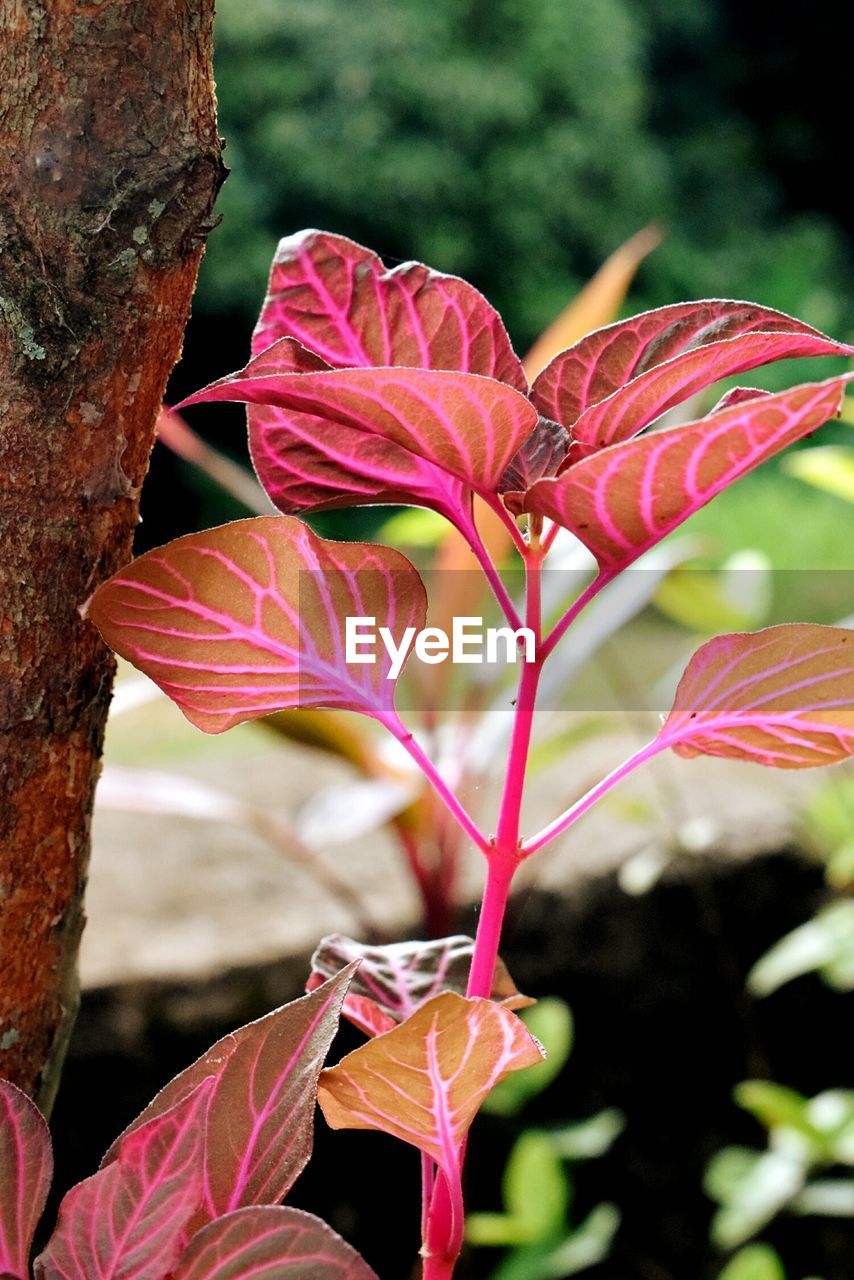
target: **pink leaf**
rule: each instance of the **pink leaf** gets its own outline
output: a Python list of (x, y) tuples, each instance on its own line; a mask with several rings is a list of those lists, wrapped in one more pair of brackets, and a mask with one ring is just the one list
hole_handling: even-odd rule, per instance
[(420, 264), (409, 262), (388, 271), (376, 254), (343, 237), (311, 230), (281, 240), (273, 263), (268, 292), (253, 338), (253, 354), (263, 350), (282, 337), (294, 337), (336, 367), (406, 366), (477, 373), (500, 380), (526, 393), (527, 381), (498, 314), (474, 288), (461, 279), (436, 272)]
[(250, 452), (260, 481), (275, 506), (286, 514), (367, 504), (401, 504), (427, 507), (438, 512), (460, 528), (470, 520), (471, 495), (465, 484), (439, 467), (382, 438), (308, 415), (261, 405), (248, 406)]
[(552, 479), (538, 481), (525, 497), (525, 509), (547, 516), (570, 530), (591, 550), (604, 570), (613, 571), (628, 565), (734, 481), (796, 440), (803, 438), (839, 412), (846, 384), (853, 374), (814, 384), (804, 384), (787, 391), (736, 403), (701, 420), (651, 434), (604, 449)]
[(692, 349), (664, 363), (655, 365), (603, 400), (589, 407), (573, 425), (572, 461), (635, 435), (666, 411), (719, 380), (774, 361), (788, 358), (853, 354), (853, 349), (808, 332), (751, 332), (703, 347)]
[[(465, 995), (474, 952), (474, 940), (462, 935), (428, 941), (411, 941), (381, 946), (369, 946), (340, 935), (332, 935), (323, 939), (313, 955), (310, 988), (339, 972), (346, 964), (358, 961), (359, 965), (343, 1006), (343, 1015), (370, 1036), (380, 1034), (403, 1022), (422, 1004), (442, 992), (450, 991)], [(504, 963), (499, 959), (496, 965), (491, 998), (509, 1009), (524, 1008), (535, 1002), (518, 991)]]
[(113, 1162), (71, 1190), (63, 1199), (55, 1232), (35, 1264), (38, 1280), (162, 1280), (171, 1273), (186, 1237), (187, 1225), (198, 1208), (202, 1194), (205, 1135), (204, 1115), (214, 1082), (206, 1079), (173, 1108), (139, 1126), (121, 1139)]
[(240, 1209), (207, 1225), (193, 1239), (182, 1257), (173, 1280), (276, 1280), (281, 1277), (291, 1280), (377, 1280), (376, 1276), (359, 1255), (321, 1220), (305, 1212), (291, 1208), (265, 1206)]
[(661, 745), (673, 748), (680, 756), (713, 755), (746, 760), (781, 768), (803, 768), (834, 763), (854, 754), (854, 631), (811, 624), (789, 624), (771, 627), (753, 634), (723, 635), (703, 645), (691, 659), (678, 687), (675, 702), (658, 738)]
[(0, 1274), (23, 1280), (29, 1275), (28, 1258), (33, 1235), (44, 1207), (53, 1174), (53, 1159), (49, 1131), (41, 1113), (24, 1093), (7, 1081), (0, 1079)]
[[(727, 359), (731, 360), (730, 374), (782, 356), (788, 344), (792, 354), (850, 354), (852, 349), (833, 342), (820, 332), (780, 312), (745, 302), (705, 300), (664, 307), (623, 320), (593, 333), (556, 357), (537, 379), (530, 395), (541, 413), (572, 428), (587, 410), (654, 368), (701, 347), (727, 343), (713, 355), (719, 369), (726, 368)], [(781, 336), (775, 343), (742, 346), (738, 339), (756, 334)], [(702, 377), (702, 358), (694, 369), (693, 358), (679, 368), (693, 370), (692, 377)], [(599, 438), (592, 421), (583, 429), (586, 441)], [(667, 374), (657, 395), (668, 391)], [(700, 387), (726, 374), (717, 372)], [(632, 433), (628, 427), (619, 438)], [(609, 433), (609, 442), (618, 437)]]
[[(293, 465), (304, 467), (308, 479), (314, 467), (328, 468), (331, 449), (337, 486), (355, 461), (357, 476), (365, 474), (357, 452), (374, 442), (373, 458), (379, 457), (378, 442), (387, 442), (441, 469), (481, 493), (493, 493), (512, 457), (537, 425), (537, 413), (524, 395), (504, 384), (476, 374), (403, 368), (349, 369), (300, 373), (276, 370), (278, 343), (239, 371), (190, 396), (182, 405), (228, 400), (267, 405), (298, 415), (293, 422), (282, 413), (275, 421), (282, 445), (302, 451)], [(332, 428), (330, 440), (317, 449), (312, 440)], [(321, 500), (327, 496), (328, 483), (321, 477)], [(285, 355), (290, 361), (293, 347), (285, 339)], [(401, 465), (395, 451), (393, 466)], [(306, 425), (306, 414), (314, 421)]]
[[(201, 1076), (214, 1075), (207, 1120), (204, 1201), (192, 1224), (197, 1227), (235, 1209), (252, 1204), (275, 1204), (283, 1199), (307, 1163), (313, 1143), (313, 1120), (318, 1076), (339, 1023), (341, 1006), (355, 966), (350, 965), (324, 986), (226, 1037), (163, 1089), (124, 1136), (175, 1103)], [(114, 1159), (115, 1147), (104, 1158)]]
[(206, 732), (219, 733), (238, 723), (292, 706), (342, 707), (381, 716), (392, 707), (395, 681), (386, 677), (391, 666), (384, 645), (377, 644), (375, 665), (345, 662), (345, 620), (349, 615), (374, 617), (400, 641), (407, 627), (423, 628), (427, 598), (417, 572), (402, 555), (385, 547), (324, 541), (298, 520), (283, 516), (249, 519), (181, 538), (141, 557), (97, 590), (87, 610), (109, 645), (153, 679), (177, 704), (188, 719)]
[(330, 1127), (372, 1129), (389, 1133), (417, 1147), (443, 1169), (450, 1183), (457, 1180), (460, 1146), (484, 1098), (503, 1076), (541, 1061), (542, 1052), (515, 1014), (489, 1000), (467, 999), (450, 991), (426, 1001), (404, 1022), (357, 1049), (321, 1075), (318, 1100)]

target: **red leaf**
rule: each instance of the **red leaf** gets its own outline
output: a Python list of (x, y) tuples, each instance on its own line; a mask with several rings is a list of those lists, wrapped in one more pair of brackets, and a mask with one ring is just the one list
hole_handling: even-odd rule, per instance
[(666, 411), (717, 381), (774, 361), (788, 358), (852, 354), (852, 349), (809, 333), (752, 333), (690, 350), (637, 376), (627, 385), (585, 411), (573, 426), (572, 460), (589, 455), (604, 447), (632, 437)]
[(484, 1098), (503, 1076), (541, 1061), (542, 1052), (515, 1014), (488, 1000), (470, 999), (448, 992), (426, 1001), (402, 1024), (370, 1041), (321, 1074), (317, 1099), (331, 1128), (374, 1129), (391, 1134), (417, 1147), (443, 1169), (450, 1183), (456, 1181), (460, 1146)]
[[(213, 1074), (214, 1080), (207, 1120), (204, 1203), (194, 1220), (195, 1226), (240, 1207), (256, 1204), (275, 1204), (283, 1199), (309, 1160), (313, 1139), (313, 1120), (318, 1076), (338, 1026), (341, 1005), (354, 970), (352, 964), (314, 992), (279, 1009), (216, 1043), (202, 1058), (168, 1084), (126, 1133), (130, 1133), (170, 1106), (203, 1076)], [(114, 1147), (105, 1159), (112, 1159)]]
[[(728, 358), (732, 360), (729, 374), (753, 367), (770, 359), (784, 358), (781, 349), (791, 344), (791, 354), (850, 354), (852, 349), (833, 342), (815, 329), (777, 311), (746, 302), (706, 300), (668, 306), (632, 317), (590, 334), (551, 362), (535, 382), (530, 396), (541, 413), (572, 428), (588, 409), (654, 368), (699, 348), (724, 343), (714, 356), (719, 368), (724, 369)], [(782, 335), (766, 348), (779, 353), (763, 356), (764, 343), (742, 345), (739, 339), (756, 333)], [(617, 436), (592, 420), (583, 429), (584, 440), (597, 440), (600, 429), (608, 433), (608, 442), (631, 434), (629, 427)], [(693, 370), (692, 376), (702, 378), (703, 359), (694, 370), (693, 357), (680, 368)], [(719, 372), (696, 385), (704, 386), (727, 374)], [(657, 394), (667, 391), (668, 374)]]
[(29, 1274), (28, 1259), (33, 1235), (45, 1204), (53, 1173), (53, 1159), (49, 1131), (41, 1113), (24, 1093), (7, 1081), (0, 1079), (0, 1275), (26, 1280)]
[[(380, 1034), (402, 1022), (428, 1000), (448, 990), (465, 996), (474, 950), (474, 940), (463, 935), (427, 941), (410, 941), (382, 946), (368, 946), (341, 935), (332, 935), (323, 939), (313, 955), (310, 988), (339, 972), (347, 964), (358, 960), (359, 966), (346, 996), (342, 1013), (369, 1036)], [(529, 1006), (535, 1002), (518, 991), (504, 963), (498, 959), (491, 998), (511, 1010)]]
[(390, 666), (384, 646), (378, 644), (374, 666), (345, 663), (344, 619), (351, 615), (376, 617), (399, 641), (407, 627), (423, 628), (427, 599), (418, 573), (402, 555), (382, 546), (324, 541), (298, 520), (287, 517), (260, 517), (187, 536), (139, 558), (97, 590), (87, 608), (108, 644), (153, 679), (177, 704), (188, 719), (206, 732), (219, 733), (238, 723), (292, 706), (342, 707), (381, 716), (392, 707), (395, 681), (386, 677)]
[[(335, 468), (334, 484), (346, 493), (345, 479), (355, 465), (357, 478), (366, 474), (358, 454), (373, 444), (372, 460), (380, 457), (379, 442), (387, 442), (444, 471), (483, 494), (494, 492), (508, 463), (537, 424), (537, 413), (524, 395), (504, 384), (475, 374), (402, 368), (352, 369), (299, 373), (275, 371), (279, 347), (273, 346), (241, 370), (190, 396), (182, 405), (224, 400), (269, 405), (288, 412), (275, 420), (280, 446), (297, 452), (283, 463), (287, 469), (302, 468), (307, 481), (320, 469), (320, 502), (328, 496), (330, 460)], [(332, 430), (318, 450), (314, 440), (328, 432)], [(286, 362), (292, 359), (292, 345), (285, 342)], [(402, 465), (395, 450), (392, 466)], [(256, 455), (260, 448), (257, 437), (252, 443)], [(357, 501), (361, 493), (358, 482), (355, 488)]]
[(294, 337), (336, 367), (406, 366), (477, 373), (500, 380), (526, 393), (528, 384), (499, 315), (479, 293), (465, 281), (410, 262), (388, 271), (377, 255), (344, 237), (308, 230), (280, 241), (273, 264), (267, 297), (253, 337), (253, 353), (261, 351), (281, 337)]
[(458, 527), (470, 519), (471, 494), (464, 483), (434, 464), (385, 439), (304, 414), (268, 406), (250, 405), (248, 411), (250, 452), (260, 481), (276, 508), (287, 513), (330, 509), (366, 504), (399, 504), (421, 506), (437, 511)]
[(624, 567), (668, 534), (724, 488), (790, 444), (816, 430), (839, 411), (846, 384), (854, 374), (815, 384), (804, 384), (787, 391), (733, 404), (703, 419), (606, 448), (555, 477), (537, 482), (525, 497), (525, 509), (545, 515), (571, 530), (593, 553), (603, 568), (610, 571)]
[(680, 756), (713, 755), (747, 760), (779, 768), (804, 768), (834, 763), (854, 754), (854, 631), (805, 623), (774, 626), (756, 633), (720, 636), (703, 645), (691, 659), (678, 687), (674, 705), (658, 739), (662, 745), (672, 747)]
[(310, 1214), (291, 1208), (266, 1206), (237, 1210), (207, 1225), (193, 1239), (181, 1259), (173, 1280), (272, 1280), (281, 1276), (289, 1280), (377, 1280), (376, 1276), (359, 1255), (322, 1221)]
[(184, 1242), (187, 1225), (198, 1208), (202, 1196), (205, 1135), (204, 1116), (214, 1081), (205, 1080), (170, 1110), (147, 1121), (121, 1138), (114, 1161), (69, 1191), (61, 1203), (56, 1230), (35, 1265), (38, 1280), (162, 1280), (171, 1273)]

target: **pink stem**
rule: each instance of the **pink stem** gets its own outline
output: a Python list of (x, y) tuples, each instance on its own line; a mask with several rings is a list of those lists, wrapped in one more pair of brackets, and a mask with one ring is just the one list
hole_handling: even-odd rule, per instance
[(588, 810), (624, 778), (630, 774), (640, 765), (660, 752), (666, 744), (659, 739), (654, 739), (615, 769), (538, 834), (524, 842), (521, 847), (521, 857), (526, 858), (546, 845), (569, 828)]
[(446, 782), (435, 765), (414, 737), (394, 712), (382, 717), (382, 722), (407, 751), (450, 813), (476, 846), (483, 852), (488, 852), (491, 844)]
[(541, 656), (544, 661), (557, 645), (572, 624), (583, 610), (615, 576), (614, 571), (600, 570), (599, 574), (583, 591), (554, 626), (543, 642), (541, 648)]
[(461, 530), (478, 562), (501, 609), (508, 622), (515, 630), (522, 626), (520, 616), (477, 528), (473, 518), (466, 522), (466, 528)]
[(488, 999), (492, 994), (496, 961), (498, 957), (500, 938), (510, 887), (518, 862), (515, 856), (511, 859), (500, 858), (495, 850), (489, 860), (485, 890), (482, 903), (467, 991), (467, 996)]

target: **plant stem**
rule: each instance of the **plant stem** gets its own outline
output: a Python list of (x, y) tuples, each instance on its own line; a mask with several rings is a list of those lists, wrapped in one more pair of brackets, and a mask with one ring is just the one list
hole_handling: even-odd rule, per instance
[(492, 992), (495, 967), (498, 956), (500, 938), (511, 882), (519, 861), (515, 856), (511, 859), (499, 858), (494, 851), (488, 865), (486, 884), (475, 941), (475, 947), (466, 995), (471, 998), (478, 997), (488, 999)]
[(514, 629), (518, 629), (522, 624), (520, 616), (477, 528), (474, 517), (464, 531), (466, 539), (482, 570), (497, 601), (507, 621)]
[(521, 855), (524, 859), (537, 851), (568, 829), (588, 810), (624, 778), (634, 771), (638, 766), (654, 756), (666, 745), (658, 739), (654, 739), (625, 761), (604, 778), (538, 834), (524, 842), (521, 847)]
[(490, 843), (419, 743), (395, 713), (383, 717), (382, 723), (404, 747), (457, 823), (481, 851), (488, 852), (490, 848)]
[(544, 661), (560, 641), (565, 633), (583, 610), (615, 576), (614, 572), (601, 570), (597, 576), (582, 592), (554, 626), (549, 634), (542, 643), (541, 656)]

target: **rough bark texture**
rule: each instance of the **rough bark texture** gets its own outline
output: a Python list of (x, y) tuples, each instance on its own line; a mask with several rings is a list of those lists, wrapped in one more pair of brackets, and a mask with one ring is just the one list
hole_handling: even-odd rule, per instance
[(49, 1104), (76, 1005), (76, 958), (82, 926), (90, 815), (113, 672), (112, 660), (78, 610), (97, 584), (129, 560), (138, 501), (166, 379), (178, 355), (204, 240), (222, 175), (211, 72), (212, 0), (0, 0), (0, 727), (0, 1073)]

